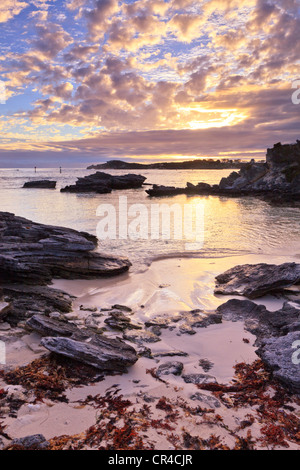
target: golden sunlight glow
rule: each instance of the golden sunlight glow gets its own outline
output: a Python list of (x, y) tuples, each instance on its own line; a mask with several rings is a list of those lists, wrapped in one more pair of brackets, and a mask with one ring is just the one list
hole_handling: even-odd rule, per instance
[(235, 108), (231, 109), (208, 109), (196, 104), (186, 107), (180, 108), (180, 111), (184, 117), (184, 122), (192, 129), (202, 129), (217, 128), (236, 125), (244, 120), (248, 117), (246, 114)]

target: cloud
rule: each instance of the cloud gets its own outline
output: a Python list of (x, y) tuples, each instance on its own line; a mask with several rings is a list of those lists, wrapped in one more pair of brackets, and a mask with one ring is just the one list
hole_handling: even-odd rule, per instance
[(21, 0), (1, 0), (0, 7), (0, 23), (4, 23), (20, 13), (22, 10), (28, 6), (28, 3)]
[[(22, 105), (17, 111), (15, 104), (11, 109), (11, 119), (5, 120), (5, 131), (9, 138), (2, 137), (2, 144), (15, 148), (34, 148), (32, 141), (28, 142), (26, 135), (45, 137), (38, 145), (50, 151), (93, 154), (109, 152), (113, 155), (137, 157), (163, 154), (214, 155), (223, 147), (226, 152), (257, 148), (262, 149), (279, 140), (295, 139), (299, 120), (299, 108), (291, 104), (291, 83), (299, 77), (300, 20), (297, 0), (140, 0), (132, 2), (113, 0), (74, 0), (61, 4), (36, 0), (27, 16), (31, 23), (22, 30), (20, 46), (13, 44), (3, 50), (0, 71), (6, 81), (8, 96), (20, 95)], [(26, 134), (16, 123), (26, 119)], [(24, 10), (27, 3), (16, 0), (13, 5), (22, 4)], [(51, 129), (51, 141), (47, 141), (47, 129)], [(65, 21), (59, 25), (58, 18)]]

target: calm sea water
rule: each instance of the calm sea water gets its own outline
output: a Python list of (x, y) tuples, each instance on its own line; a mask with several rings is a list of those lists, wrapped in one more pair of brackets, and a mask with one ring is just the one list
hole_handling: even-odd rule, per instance
[[(160, 203), (185, 205), (189, 204), (193, 206), (201, 202), (204, 209), (204, 244), (202, 248), (192, 252), (185, 251), (185, 242), (178, 240), (154, 240), (150, 238), (146, 240), (106, 240), (99, 243), (99, 251), (130, 257), (135, 269), (139, 269), (150, 263), (155, 258), (173, 256), (213, 257), (247, 254), (256, 254), (300, 256), (300, 239), (299, 235), (300, 207), (274, 207), (263, 201), (252, 198), (198, 197), (177, 196), (173, 198), (150, 199), (145, 192), (146, 187), (137, 190), (115, 191), (107, 195), (59, 193), (60, 188), (75, 182), (78, 177), (94, 173), (94, 170), (90, 171), (81, 169), (66, 169), (60, 174), (58, 169), (40, 169), (36, 175), (32, 169), (10, 170), (0, 170), (0, 209), (41, 223), (64, 226), (96, 234), (97, 225), (100, 219), (97, 215), (97, 209), (100, 204), (113, 204), (118, 214), (119, 196), (128, 196), (128, 206), (135, 204), (145, 204), (150, 214), (150, 205)], [(163, 171), (149, 170), (141, 172), (147, 179), (146, 183), (185, 186), (187, 181), (192, 183), (205, 182), (212, 184), (218, 183), (223, 176), (228, 176), (232, 170)], [(34, 180), (49, 179), (57, 181), (57, 190), (22, 189), (24, 182)], [(123, 171), (110, 170), (110, 174), (127, 174)]]

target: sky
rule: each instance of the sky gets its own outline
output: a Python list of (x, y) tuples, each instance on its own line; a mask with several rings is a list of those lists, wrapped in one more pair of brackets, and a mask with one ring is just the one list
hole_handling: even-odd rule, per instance
[(139, 162), (213, 157), (220, 158), (264, 159), (267, 148), (278, 142), (291, 143), (299, 139), (300, 105), (292, 103), (293, 83), (300, 79), (300, 0), (5, 0), (0, 1), (0, 167), (63, 166), (84, 167), (91, 163), (117, 159)]

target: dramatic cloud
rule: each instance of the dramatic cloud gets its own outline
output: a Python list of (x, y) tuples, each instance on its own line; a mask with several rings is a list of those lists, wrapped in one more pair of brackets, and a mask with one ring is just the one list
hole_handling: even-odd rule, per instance
[(15, 0), (1, 0), (0, 9), (0, 23), (2, 23), (6, 22), (15, 16), (19, 14), (22, 10), (28, 6), (28, 3), (23, 1)]

